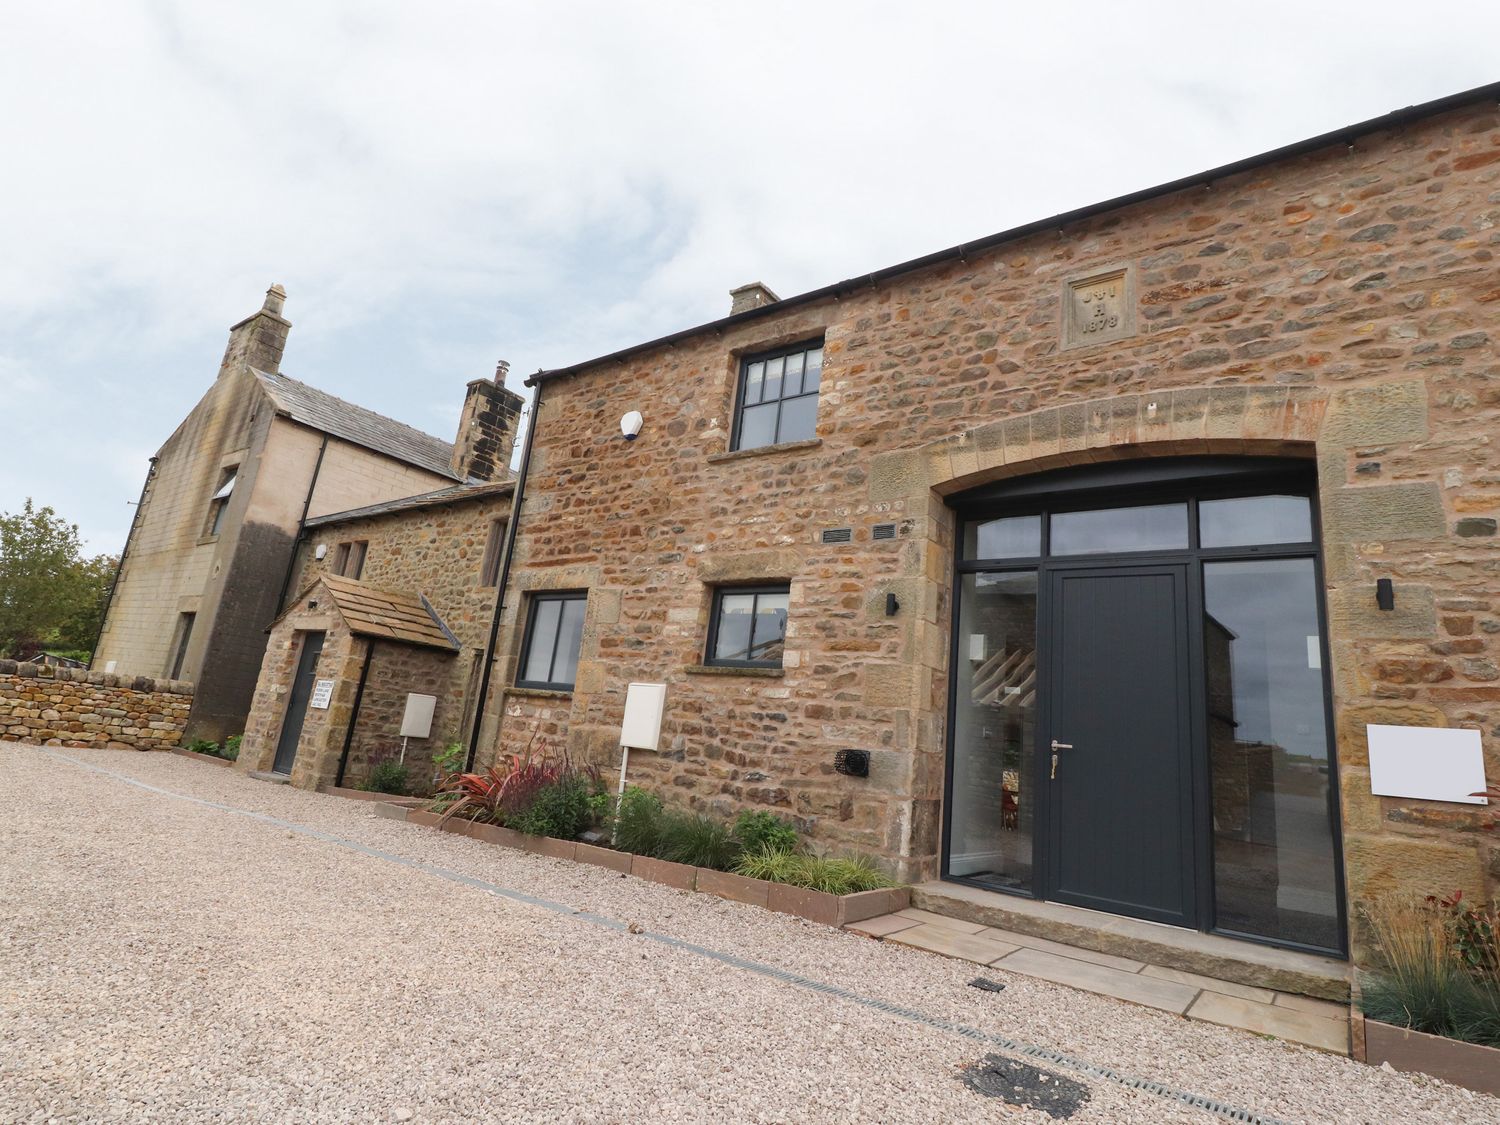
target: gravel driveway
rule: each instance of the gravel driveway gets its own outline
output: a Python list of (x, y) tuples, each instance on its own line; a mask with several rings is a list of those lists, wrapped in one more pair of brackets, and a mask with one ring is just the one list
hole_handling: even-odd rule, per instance
[[(376, 817), (366, 805), (249, 780), (235, 772), (167, 755), (1, 745), (0, 756), (0, 1121), (692, 1121), (1051, 1122), (1052, 1116), (974, 1091), (963, 1069), (990, 1055), (1043, 1068), (1053, 1088), (1085, 1095), (1071, 1122), (1210, 1122), (1226, 1118), (1171, 1097), (1182, 1091), (1283, 1121), (1444, 1123), (1500, 1120), (1500, 1100), (1018, 976), (992, 972), (1005, 991), (972, 989), (973, 967), (747, 907)], [(1100, 1070), (1169, 1087), (1166, 1093), (1131, 1088)], [(1023, 1044), (1064, 1057), (1019, 1056)]]

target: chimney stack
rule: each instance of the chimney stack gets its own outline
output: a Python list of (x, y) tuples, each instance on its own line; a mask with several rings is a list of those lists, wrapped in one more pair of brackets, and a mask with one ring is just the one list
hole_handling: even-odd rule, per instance
[(730, 294), (732, 301), (730, 315), (736, 314), (777, 302), (781, 299), (762, 282), (753, 282), (731, 290)]
[(227, 347), (221, 365), (220, 378), (230, 369), (250, 367), (274, 374), (278, 372), (291, 323), (282, 316), (286, 295), (284, 288), (276, 283), (267, 291), (261, 310), (232, 326)]
[(498, 363), (495, 378), (476, 380), (467, 384), (467, 392), (454, 445), (451, 468), (455, 476), (467, 481), (493, 481), (505, 479), (515, 441), (517, 425), (524, 400), (503, 385), (510, 364), (503, 360)]

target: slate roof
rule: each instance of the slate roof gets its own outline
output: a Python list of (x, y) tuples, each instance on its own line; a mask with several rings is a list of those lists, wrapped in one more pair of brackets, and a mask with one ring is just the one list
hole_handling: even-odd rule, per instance
[(278, 410), (295, 421), (349, 442), (452, 479), (457, 479), (451, 470), (452, 444), (402, 423), (351, 403), (287, 376), (251, 370)]
[(382, 590), (353, 579), (332, 575), (325, 575), (320, 579), (353, 634), (455, 652), (461, 647), (454, 636), (422, 595)]
[(515, 484), (512, 478), (500, 481), (469, 484), (456, 484), (432, 491), (308, 519), (305, 524), (308, 529), (339, 523), (445, 504), (462, 502), (494, 495), (502, 495), (510, 492)]

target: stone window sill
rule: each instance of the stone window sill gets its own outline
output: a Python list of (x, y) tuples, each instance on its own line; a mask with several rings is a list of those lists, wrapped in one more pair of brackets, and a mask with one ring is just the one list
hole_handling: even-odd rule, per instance
[(708, 463), (715, 464), (739, 460), (752, 457), (813, 449), (822, 445), (822, 439), (815, 438), (805, 440), (711, 454), (707, 458)]
[(785, 673), (784, 668), (727, 666), (719, 665), (690, 665), (683, 668), (684, 672), (690, 675), (743, 676), (767, 678), (783, 678)]
[(207, 545), (217, 543), (220, 536), (213, 534), (208, 534), (198, 538), (195, 545)]
[(574, 692), (558, 690), (511, 686), (504, 689), (504, 695), (544, 699), (571, 699)]

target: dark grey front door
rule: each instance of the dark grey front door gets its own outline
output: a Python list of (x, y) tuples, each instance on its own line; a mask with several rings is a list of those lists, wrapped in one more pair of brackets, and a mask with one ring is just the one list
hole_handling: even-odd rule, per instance
[(303, 727), (308, 703), (316, 677), (316, 667), (324, 642), (325, 633), (311, 632), (304, 635), (302, 648), (274, 760), (273, 771), (282, 774), (290, 774)]
[(1052, 573), (1048, 723), (1041, 745), (1049, 821), (1048, 899), (1177, 925), (1196, 926), (1191, 767), (1192, 762), (1186, 566), (1167, 565), (1059, 570)]

